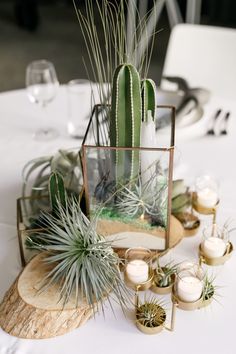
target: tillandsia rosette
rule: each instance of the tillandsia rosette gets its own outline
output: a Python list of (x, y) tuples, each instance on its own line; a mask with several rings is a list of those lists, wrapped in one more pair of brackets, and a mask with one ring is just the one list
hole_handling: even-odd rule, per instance
[(206, 301), (215, 299), (215, 296), (217, 296), (217, 289), (220, 287), (216, 285), (215, 284), (215, 278), (214, 276), (210, 276), (207, 274), (206, 274), (203, 281), (203, 301)]
[(173, 277), (177, 272), (178, 266), (178, 264), (174, 264), (173, 262), (169, 262), (164, 266), (160, 266), (159, 261), (157, 264), (155, 280), (155, 284), (159, 287), (167, 287), (171, 285)]
[(152, 298), (148, 300), (145, 300), (143, 304), (138, 305), (136, 309), (136, 319), (144, 326), (150, 328), (157, 327), (164, 324), (166, 320), (166, 312), (163, 306), (164, 306), (163, 302), (155, 298)]
[(53, 266), (45, 278), (45, 284), (42, 290), (48, 288), (54, 283), (60, 284), (61, 293), (60, 295), (65, 305), (67, 303), (73, 291), (77, 301), (81, 295), (85, 298), (88, 304), (96, 311), (99, 304), (103, 304), (104, 300), (109, 297), (113, 297), (124, 307), (129, 299), (128, 291), (123, 282), (119, 268), (120, 259), (112, 248), (112, 243), (107, 240), (96, 232), (96, 218), (90, 220), (83, 214), (77, 201), (66, 196), (66, 206), (59, 204), (55, 215), (49, 214), (44, 214), (45, 223), (47, 228), (33, 239), (28, 238), (27, 244), (29, 248), (48, 252), (45, 262)]
[(110, 218), (114, 220), (119, 220), (125, 223), (132, 223), (139, 227), (147, 229), (158, 227), (166, 228), (167, 210), (167, 182), (166, 178), (154, 174), (149, 181), (143, 184), (140, 177), (124, 185), (117, 185), (113, 184), (112, 187), (113, 192), (105, 203), (94, 203), (95, 207), (92, 213), (95, 213), (97, 209), (102, 208), (99, 217), (104, 218)]

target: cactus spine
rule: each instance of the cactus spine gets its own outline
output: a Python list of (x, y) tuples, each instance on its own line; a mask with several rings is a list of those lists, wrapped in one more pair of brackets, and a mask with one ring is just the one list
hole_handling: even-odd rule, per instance
[(153, 120), (155, 120), (156, 99), (155, 93), (156, 89), (156, 86), (153, 80), (149, 79), (144, 79), (146, 80), (142, 80), (141, 84), (142, 104), (142, 120), (145, 122), (149, 121), (148, 120), (148, 111), (151, 111)]
[(49, 194), (52, 213), (54, 215), (55, 215), (58, 209), (58, 203), (64, 207), (66, 206), (66, 203), (65, 190), (63, 178), (60, 173), (56, 172), (52, 172), (49, 179)]
[[(111, 146), (118, 147), (140, 147), (140, 135), (142, 115), (141, 90), (140, 79), (139, 75), (135, 67), (130, 64), (121, 64), (115, 71), (113, 79), (113, 85), (111, 111), (110, 132), (110, 140)], [(116, 150), (115, 155), (116, 175), (116, 179), (118, 182), (121, 178), (132, 179), (138, 176), (139, 170), (139, 151), (132, 150), (128, 151)]]

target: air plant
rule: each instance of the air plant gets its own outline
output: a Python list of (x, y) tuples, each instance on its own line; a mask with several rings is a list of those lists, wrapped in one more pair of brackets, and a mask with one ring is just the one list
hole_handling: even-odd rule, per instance
[(150, 328), (157, 327), (164, 324), (164, 323), (166, 319), (166, 311), (164, 310), (162, 302), (153, 297), (147, 301), (146, 301), (142, 304), (137, 306), (136, 311), (136, 318), (139, 323), (146, 327)]
[(211, 299), (215, 294), (215, 287), (213, 283), (214, 279), (209, 278), (207, 275), (206, 275), (204, 279), (203, 290), (203, 301), (205, 301)]
[(116, 195), (115, 204), (118, 213), (127, 217), (134, 218), (145, 218), (145, 216), (151, 220), (151, 224), (159, 223), (162, 226), (166, 226), (164, 214), (166, 209), (166, 193), (167, 183), (160, 184), (158, 176), (154, 175), (144, 184), (142, 184), (140, 178), (139, 178), (137, 182), (132, 182), (120, 188)]
[(78, 196), (82, 189), (82, 174), (80, 166), (80, 159), (78, 151), (64, 150), (59, 150), (55, 155), (40, 157), (29, 161), (24, 167), (22, 172), (23, 178), (22, 197), (31, 196), (30, 202), (30, 206), (28, 209), (26, 203), (24, 203), (24, 209), (25, 215), (30, 215), (32, 214), (37, 215), (42, 210), (48, 210), (48, 204), (45, 205), (45, 200), (40, 198), (48, 194), (48, 184), (51, 172), (56, 171), (60, 173), (63, 177), (66, 190), (69, 194), (71, 193)]
[(167, 263), (164, 267), (160, 266), (159, 261), (157, 264), (156, 273), (155, 282), (158, 287), (167, 287), (171, 284), (173, 276), (176, 274), (178, 266), (178, 264), (173, 264), (173, 262), (171, 262)]
[(100, 235), (96, 231), (96, 226), (97, 218), (95, 217), (90, 221), (82, 212), (77, 201), (66, 196), (66, 207), (58, 203), (56, 215), (48, 214), (44, 213), (44, 218), (46, 223), (47, 229), (39, 233), (36, 239), (29, 240), (28, 247), (41, 251), (47, 251), (48, 254), (44, 261), (48, 264), (53, 265), (52, 269), (47, 275), (45, 279), (45, 285), (42, 291), (55, 283), (60, 284), (60, 296), (65, 305), (69, 301), (71, 294), (74, 293), (77, 303), (80, 296), (84, 296), (87, 302), (95, 311), (99, 303), (102, 304), (105, 299), (112, 293), (115, 299), (124, 307), (127, 300), (127, 290), (123, 282), (119, 269), (119, 259), (112, 249), (112, 243), (107, 241)]

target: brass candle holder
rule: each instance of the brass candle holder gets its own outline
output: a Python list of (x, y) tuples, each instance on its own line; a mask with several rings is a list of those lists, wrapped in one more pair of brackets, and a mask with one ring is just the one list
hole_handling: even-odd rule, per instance
[(203, 240), (199, 246), (199, 264), (204, 263), (211, 266), (223, 265), (232, 255), (233, 250), (233, 246), (229, 239), (229, 234), (226, 228), (220, 228), (215, 224), (203, 229)]
[(176, 281), (172, 289), (172, 296), (171, 294), (172, 301), (176, 306), (178, 308), (187, 311), (192, 311), (197, 309), (202, 306), (203, 298), (203, 285), (204, 273), (201, 267), (197, 264), (190, 262), (183, 262), (179, 267), (177, 274)]
[[(136, 325), (139, 330), (145, 334), (155, 334), (159, 333), (164, 329), (170, 331), (174, 331), (175, 320), (176, 312), (176, 308), (177, 304), (174, 302), (172, 303), (171, 320), (170, 325), (167, 325), (166, 322), (167, 316), (166, 311), (160, 303), (156, 302), (147, 302), (140, 304), (139, 300), (138, 291), (137, 289), (136, 296), (136, 301), (135, 305), (136, 313), (135, 311), (136, 321)], [(146, 316), (150, 318), (155, 322), (155, 316), (157, 317), (156, 321), (156, 325), (153, 324), (151, 325), (148, 320), (146, 320), (145, 314), (149, 311), (150, 316)]]
[(202, 244), (199, 245), (199, 264), (202, 265), (203, 263), (210, 266), (215, 266), (222, 265), (231, 258), (233, 250), (233, 246), (231, 242), (228, 242), (225, 254), (224, 255), (220, 257), (216, 257), (210, 258), (204, 255)]
[[(159, 282), (160, 276), (159, 278), (158, 274), (154, 274), (153, 282), (150, 289), (153, 292), (157, 294), (162, 295), (170, 294), (172, 291), (172, 287), (174, 286), (175, 280), (175, 274), (171, 274), (170, 276), (170, 280), (168, 285), (166, 286), (159, 286)], [(161, 268), (165, 271), (166, 267)]]
[(125, 261), (124, 278), (125, 284), (136, 292), (139, 291), (143, 291), (147, 290), (151, 287), (153, 280), (154, 272), (151, 266), (152, 258), (152, 254), (150, 250), (145, 248), (139, 247), (135, 247), (137, 248), (132, 248), (128, 249), (125, 253)]
[(193, 208), (200, 214), (207, 215), (212, 215), (213, 217), (212, 224), (216, 223), (216, 215), (220, 200), (218, 199), (217, 203), (212, 207), (208, 207), (201, 205), (198, 201), (197, 193), (195, 192), (193, 192), (192, 201)]

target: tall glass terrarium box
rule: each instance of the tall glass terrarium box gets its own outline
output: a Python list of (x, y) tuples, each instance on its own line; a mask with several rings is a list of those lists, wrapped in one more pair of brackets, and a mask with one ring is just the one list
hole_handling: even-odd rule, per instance
[[(83, 142), (81, 152), (87, 213), (91, 218), (94, 214), (98, 215), (97, 231), (114, 242), (114, 248), (121, 251), (131, 247), (146, 247), (154, 251), (162, 251), (172, 246), (175, 241), (171, 239), (171, 197), (174, 145), (174, 133), (175, 111), (174, 107), (168, 106), (157, 106), (156, 117), (167, 116), (170, 121), (169, 129), (165, 133), (165, 139), (158, 139), (159, 131), (154, 128), (155, 140), (152, 147), (147, 138), (140, 141), (140, 147), (118, 147), (109, 145), (111, 132), (109, 122), (110, 106), (95, 105)], [(154, 122), (156, 127), (158, 123)]]

